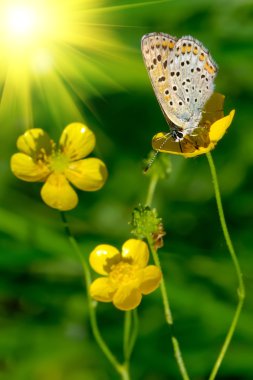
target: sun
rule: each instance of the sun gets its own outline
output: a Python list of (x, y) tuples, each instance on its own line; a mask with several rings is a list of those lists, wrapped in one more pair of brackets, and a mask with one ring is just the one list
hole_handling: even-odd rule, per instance
[(7, 1), (3, 0), (0, 6), (0, 25), (1, 35), (0, 39), (1, 45), (1, 50), (5, 52), (9, 59), (17, 58), (22, 61), (24, 60), (28, 60), (42, 48), (49, 47), (51, 41), (55, 40), (55, 36), (57, 33), (58, 37), (64, 33), (64, 29), (68, 27), (66, 14), (67, 10), (66, 6), (61, 6), (59, 1), (53, 0), (51, 5), (49, 1), (45, 0), (42, 2), (35, 0), (9, 0)]
[[(81, 98), (81, 102), (85, 102), (87, 97), (86, 92), (93, 88), (92, 81), (101, 77), (105, 77), (101, 69), (94, 69), (94, 53), (97, 60), (105, 45), (110, 52), (110, 45), (114, 46), (118, 44), (116, 35), (108, 28), (101, 28), (95, 20), (100, 13), (99, 0), (0, 0), (0, 89), (1, 93), (0, 110), (0, 121), (2, 125), (18, 123), (22, 129), (34, 127), (36, 109), (41, 108), (38, 112), (52, 117), (54, 124), (63, 125), (72, 121), (84, 121), (82, 112), (75, 98)], [(37, 105), (34, 99), (34, 95), (37, 100)]]
[(113, 78), (114, 68), (125, 63), (125, 71), (133, 59), (129, 54), (128, 46), (122, 43), (117, 30), (118, 25), (114, 25), (115, 17), (118, 12), (123, 12), (132, 5), (118, 6), (114, 0), (0, 0), (0, 139), (8, 140), (11, 145), (12, 137), (11, 130), (18, 134), (24, 130), (39, 125), (50, 122), (55, 128), (60, 128), (73, 121), (85, 122), (84, 105), (91, 110), (90, 99), (95, 96), (101, 96), (104, 88), (112, 90), (122, 88)]
[(24, 6), (16, 5), (12, 6), (6, 9), (6, 14), (4, 18), (6, 20), (5, 24), (6, 34), (9, 39), (16, 40), (21, 42), (27, 40), (32, 35), (36, 32), (36, 27), (38, 20), (38, 15), (35, 9), (32, 8), (25, 5)]

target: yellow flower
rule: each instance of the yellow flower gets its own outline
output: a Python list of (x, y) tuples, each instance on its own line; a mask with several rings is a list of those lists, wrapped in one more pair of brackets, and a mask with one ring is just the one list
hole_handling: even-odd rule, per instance
[(88, 127), (80, 123), (71, 123), (63, 131), (60, 138), (58, 146), (52, 141), (46, 132), (38, 128), (30, 129), (18, 138), (17, 143), (17, 147), (20, 152), (15, 154), (11, 157), (11, 169), (15, 176), (22, 180), (30, 182), (35, 182), (40, 181), (44, 182), (41, 191), (42, 200), (49, 206), (64, 211), (72, 209), (78, 204), (78, 197), (75, 191), (72, 187), (69, 182), (76, 186), (78, 189), (86, 191), (95, 191), (100, 189), (105, 183), (107, 176), (107, 170), (105, 164), (100, 160), (96, 158), (92, 158), (82, 159), (91, 153), (95, 146), (95, 135)]
[(192, 157), (206, 153), (213, 149), (217, 143), (223, 136), (230, 125), (233, 119), (235, 111), (233, 109), (225, 118), (223, 112), (224, 96), (215, 92), (207, 103), (203, 112), (202, 119), (198, 128), (193, 131), (192, 135), (187, 135), (179, 142), (174, 141), (173, 139), (169, 137), (168, 133), (160, 132), (153, 137), (152, 144), (153, 149), (163, 152), (180, 155), (187, 157)]
[(159, 286), (161, 278), (161, 271), (157, 266), (151, 265), (147, 266), (149, 258), (149, 252), (147, 244), (141, 240), (133, 239), (129, 239), (124, 243), (121, 254), (115, 247), (108, 245), (99, 245), (92, 251), (89, 258), (91, 267), (99, 274), (106, 276), (95, 280), (90, 286), (90, 291), (91, 297), (100, 302), (113, 302), (114, 306), (121, 310), (130, 310), (136, 308), (140, 303), (143, 295), (149, 294)]

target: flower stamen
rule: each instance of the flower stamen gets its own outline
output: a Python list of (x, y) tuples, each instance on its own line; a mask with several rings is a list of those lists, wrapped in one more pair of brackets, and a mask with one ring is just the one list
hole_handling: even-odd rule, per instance
[(57, 151), (52, 154), (49, 159), (49, 166), (52, 171), (56, 173), (65, 173), (63, 172), (67, 169), (70, 162), (67, 156), (63, 155), (60, 151)]
[(136, 270), (135, 266), (123, 261), (121, 261), (121, 262), (113, 266), (112, 268), (109, 276), (112, 281), (118, 284), (121, 283), (127, 283), (136, 279)]

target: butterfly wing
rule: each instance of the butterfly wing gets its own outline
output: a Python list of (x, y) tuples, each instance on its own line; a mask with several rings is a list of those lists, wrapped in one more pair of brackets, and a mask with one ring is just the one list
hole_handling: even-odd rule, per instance
[(144, 35), (141, 42), (141, 47), (145, 65), (147, 69), (155, 94), (163, 112), (167, 121), (169, 122), (174, 111), (170, 104), (171, 97), (169, 85), (169, 73), (168, 68), (170, 57), (172, 53), (177, 40), (176, 38), (164, 33), (149, 33), (151, 34)]
[(170, 101), (173, 108), (175, 124), (182, 127), (185, 131), (185, 135), (191, 133), (198, 125), (201, 119), (203, 108), (206, 103), (212, 94), (214, 89), (214, 81), (218, 68), (209, 53), (199, 41), (190, 36), (186, 36), (177, 41), (172, 52), (168, 66), (168, 76), (171, 100)]

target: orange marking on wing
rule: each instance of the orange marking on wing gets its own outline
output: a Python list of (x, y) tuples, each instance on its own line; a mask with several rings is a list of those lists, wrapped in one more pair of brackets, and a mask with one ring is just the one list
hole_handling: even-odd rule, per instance
[(174, 48), (175, 44), (175, 42), (170, 40), (169, 43), (169, 48), (172, 49)]
[(165, 95), (165, 91), (167, 88), (167, 83), (164, 81), (160, 82), (159, 83), (159, 90), (160, 94), (164, 97)]
[(205, 57), (204, 53), (201, 53), (199, 57), (200, 62), (201, 61), (204, 61)]
[(193, 51), (194, 55), (197, 55), (198, 54), (198, 50), (196, 46)]
[(207, 63), (206, 63), (204, 67), (205, 70), (209, 72), (207, 73), (214, 74), (214, 72), (215, 72), (213, 67)]

